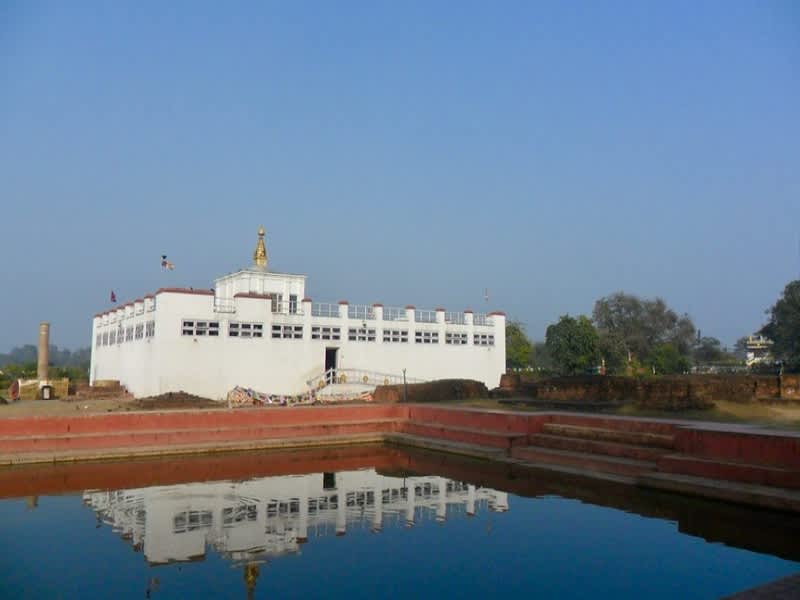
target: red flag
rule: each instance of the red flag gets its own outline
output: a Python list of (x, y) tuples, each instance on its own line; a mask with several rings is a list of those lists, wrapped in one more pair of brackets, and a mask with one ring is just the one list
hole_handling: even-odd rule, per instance
[(112, 289), (110, 296), (110, 300), (112, 303), (116, 303), (117, 301), (116, 296), (113, 290)]

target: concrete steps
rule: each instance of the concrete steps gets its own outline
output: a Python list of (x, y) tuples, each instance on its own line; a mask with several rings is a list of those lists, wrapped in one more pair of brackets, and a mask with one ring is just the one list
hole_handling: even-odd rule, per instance
[(542, 433), (555, 436), (612, 442), (625, 444), (668, 449), (674, 449), (674, 435), (647, 431), (626, 430), (617, 428), (610, 429), (602, 427), (557, 423), (545, 423), (542, 427)]
[(687, 475), (669, 473), (651, 472), (640, 476), (637, 480), (637, 484), (643, 487), (703, 497), (735, 503), (751, 505), (782, 511), (800, 512), (800, 492), (793, 490), (737, 482), (725, 481)]
[(710, 458), (674, 454), (661, 457), (657, 462), (657, 471), (664, 473), (679, 474), (705, 478), (732, 481), (748, 484), (794, 489), (800, 489), (800, 470), (774, 466), (722, 460)]
[(429, 437), (396, 432), (384, 434), (384, 442), (395, 445), (408, 446), (424, 449), (478, 458), (500, 460), (506, 458), (507, 452), (498, 448), (490, 448), (462, 442), (450, 441), (439, 439), (433, 439)]
[(52, 452), (67, 450), (73, 451), (112, 448), (171, 446), (199, 444), (221, 444), (271, 439), (323, 437), (363, 434), (378, 434), (394, 430), (396, 421), (391, 419), (372, 419), (359, 421), (336, 421), (325, 423), (276, 425), (248, 425), (183, 429), (127, 429), (104, 432), (66, 433), (43, 435), (0, 435), (0, 453)]
[(378, 432), (358, 434), (304, 437), (291, 437), (230, 441), (212, 443), (202, 442), (191, 444), (118, 446), (106, 448), (53, 450), (49, 449), (37, 452), (13, 453), (0, 453), (0, 465), (4, 466), (25, 464), (116, 460), (136, 457), (140, 458), (193, 454), (207, 454), (223, 452), (243, 452), (259, 450), (275, 450), (299, 448), (326, 448), (336, 446), (351, 446), (357, 444), (378, 444), (383, 442), (386, 434)]
[(529, 437), (529, 444), (533, 446), (584, 453), (595, 455), (601, 455), (645, 461), (653, 463), (670, 451), (663, 448), (582, 438), (542, 434), (534, 434)]
[(660, 422), (632, 421), (626, 419), (598, 418), (556, 414), (549, 421), (542, 424), (539, 432), (528, 435), (528, 446), (511, 448), (511, 458), (539, 466), (548, 465), (551, 469), (577, 471), (589, 476), (610, 476), (626, 478), (631, 482), (641, 474), (655, 470), (657, 460), (673, 450), (674, 440), (671, 428)]
[(426, 423), (415, 421), (408, 421), (400, 426), (400, 431), (407, 434), (480, 446), (484, 446), (508, 450), (515, 446), (524, 445), (527, 441), (527, 434), (475, 428), (434, 423)]
[(631, 417), (619, 417), (592, 415), (583, 415), (572, 413), (550, 413), (548, 423), (607, 430), (620, 430), (628, 432), (641, 432), (668, 435), (674, 435), (679, 427), (678, 423), (669, 421), (657, 420), (643, 420)]
[(601, 455), (594, 455), (582, 452), (575, 452), (535, 446), (528, 446), (524, 447), (516, 447), (511, 450), (511, 457), (518, 460), (535, 465), (546, 465), (552, 468), (560, 466), (580, 469), (583, 474), (590, 476), (595, 472), (625, 476), (632, 480), (643, 473), (653, 470), (655, 466), (653, 462)]

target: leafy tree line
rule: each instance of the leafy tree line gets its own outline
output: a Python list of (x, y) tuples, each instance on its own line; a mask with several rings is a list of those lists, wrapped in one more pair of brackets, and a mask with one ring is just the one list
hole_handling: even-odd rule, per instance
[(679, 315), (661, 299), (643, 299), (633, 295), (619, 292), (596, 301), (591, 317), (565, 315), (547, 328), (544, 344), (532, 344), (527, 338), (521, 325), (515, 322), (509, 323), (508, 327), (512, 334), (507, 336), (507, 350), (508, 366), (512, 368), (532, 367), (539, 373), (575, 374), (596, 371), (603, 368), (610, 374), (656, 373), (661, 374), (683, 373), (689, 370), (693, 363), (736, 363), (735, 357), (722, 348), (718, 339), (701, 335), (688, 315)]
[(800, 372), (800, 280), (795, 280), (787, 284), (778, 300), (767, 312), (769, 319), (767, 323), (759, 332), (774, 342), (771, 350), (775, 358), (782, 362), (784, 368), (790, 371)]
[[(90, 360), (91, 348), (81, 348), (73, 351), (68, 349), (60, 349), (54, 345), (49, 345), (49, 362), (50, 366), (59, 367), (83, 367), (88, 368)], [(16, 347), (6, 354), (0, 353), (0, 368), (14, 364), (18, 365), (37, 362), (38, 350), (37, 346), (28, 344), (20, 347)]]
[[(37, 377), (37, 347), (32, 345), (26, 345), (21, 347), (15, 347), (8, 353), (0, 355), (0, 395), (14, 379), (29, 379)], [(61, 349), (51, 344), (49, 352), (49, 377), (58, 378), (67, 377), (71, 380), (87, 380), (90, 360), (90, 348), (83, 348), (72, 351), (68, 349)]]

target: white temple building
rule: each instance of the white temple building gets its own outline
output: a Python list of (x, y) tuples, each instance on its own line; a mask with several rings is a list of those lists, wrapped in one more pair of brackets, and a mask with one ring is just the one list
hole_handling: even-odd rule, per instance
[(260, 227), (252, 266), (215, 279), (213, 289), (165, 288), (93, 316), (90, 382), (117, 380), (137, 398), (180, 391), (220, 400), (237, 385), (270, 394), (299, 395), (332, 383), (366, 387), (402, 381), (404, 373), (409, 382), (463, 377), (484, 382), (489, 388), (496, 387), (505, 368), (505, 313), (476, 314), (472, 311), (420, 310), (410, 305), (398, 309), (380, 304), (352, 305), (343, 300), (336, 303), (316, 303), (305, 295), (306, 275), (270, 272), (263, 231)]
[(393, 477), (381, 475), (373, 469), (272, 477), (241, 481), (212, 482), (111, 491), (87, 491), (83, 496), (84, 503), (96, 512), (98, 520), (107, 524), (142, 553), (150, 566), (202, 559), (210, 546), (229, 560), (239, 563), (262, 560), (299, 552), (300, 545), (311, 538), (346, 534), (348, 528), (367, 528), (376, 533), (389, 525), (411, 527), (420, 521), (430, 519), (442, 523), (456, 516), (474, 516), (478, 510), (502, 513), (509, 510), (508, 493), (434, 476)]

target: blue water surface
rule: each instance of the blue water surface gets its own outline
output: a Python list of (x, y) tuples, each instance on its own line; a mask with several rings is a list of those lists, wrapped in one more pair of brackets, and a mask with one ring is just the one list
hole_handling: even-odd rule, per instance
[[(675, 523), (558, 497), (526, 498), (510, 495), (506, 513), (479, 509), (473, 517), (453, 506), (442, 523), (419, 508), (414, 526), (407, 526), (404, 519), (387, 520), (381, 532), (371, 532), (368, 523), (349, 518), (346, 535), (312, 529), (299, 552), (270, 557), (259, 563), (257, 582), (252, 592), (254, 598), (506, 598), (717, 598), (799, 571), (799, 563), (718, 544), (680, 533)], [(92, 508), (84, 504), (80, 495), (40, 497), (36, 508), (28, 508), (25, 499), (0, 501), (0, 598), (148, 598), (167, 598), (247, 598), (243, 562), (225, 557), (208, 546), (202, 559), (150, 567), (142, 554), (108, 524), (101, 523)]]

